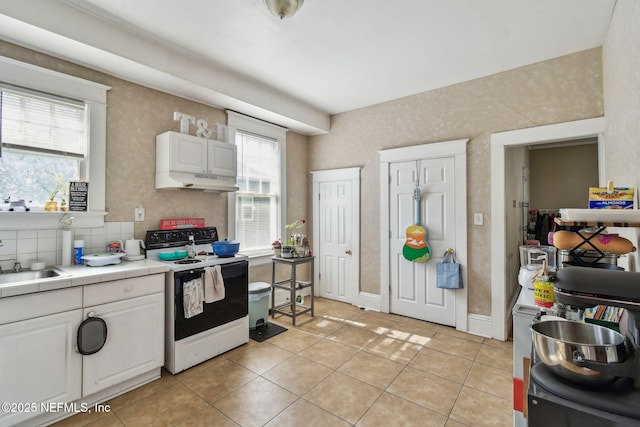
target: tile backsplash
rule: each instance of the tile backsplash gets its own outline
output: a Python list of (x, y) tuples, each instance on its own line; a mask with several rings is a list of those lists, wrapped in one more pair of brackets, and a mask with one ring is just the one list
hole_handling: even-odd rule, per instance
[[(62, 230), (49, 229), (9, 230), (0, 230), (0, 267), (4, 270), (11, 269), (16, 261), (20, 262), (23, 268), (28, 268), (31, 262), (38, 260), (43, 261), (48, 265), (58, 265), (62, 263)], [(108, 242), (119, 240), (123, 242), (134, 237), (134, 222), (105, 222), (104, 227), (90, 228), (82, 228), (72, 229), (73, 235), (72, 240), (85, 240), (85, 253), (104, 253)]]

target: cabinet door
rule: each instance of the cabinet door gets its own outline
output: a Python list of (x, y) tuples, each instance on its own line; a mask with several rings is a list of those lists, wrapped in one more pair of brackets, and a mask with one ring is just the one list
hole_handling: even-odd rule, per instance
[[(0, 426), (12, 425), (37, 415), (40, 409), (40, 402), (70, 402), (81, 397), (82, 356), (76, 351), (76, 330), (82, 320), (82, 309), (70, 311), (7, 324), (0, 326), (0, 402), (9, 402), (19, 404), (29, 403), (38, 405), (11, 413), (0, 411)], [(35, 413), (29, 410), (36, 409)]]
[(83, 356), (83, 397), (84, 397), (147, 372), (164, 364), (164, 296), (162, 292), (126, 300), (85, 308), (84, 313), (85, 319), (90, 313), (95, 317), (103, 318), (107, 325), (107, 337), (103, 348), (98, 352), (92, 355)]
[(207, 151), (207, 141), (193, 136), (176, 133), (171, 133), (171, 145), (170, 168), (172, 171), (192, 173), (206, 173)]
[(215, 141), (208, 141), (208, 168), (207, 173), (221, 176), (236, 177), (237, 165), (237, 146), (232, 144)]

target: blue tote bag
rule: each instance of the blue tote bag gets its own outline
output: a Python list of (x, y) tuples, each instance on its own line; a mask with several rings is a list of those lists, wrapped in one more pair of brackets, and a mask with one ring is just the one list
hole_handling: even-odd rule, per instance
[(437, 282), (436, 284), (437, 288), (450, 289), (458, 289), (463, 288), (461, 265), (457, 263), (452, 249), (448, 249), (444, 254), (440, 261), (437, 264)]

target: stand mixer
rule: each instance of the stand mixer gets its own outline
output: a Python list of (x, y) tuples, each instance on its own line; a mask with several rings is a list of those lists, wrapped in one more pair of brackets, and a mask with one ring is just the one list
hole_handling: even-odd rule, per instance
[(625, 337), (626, 358), (618, 363), (605, 363), (582, 359), (575, 354), (567, 356), (575, 365), (594, 370), (613, 377), (611, 385), (590, 387), (583, 384), (574, 383), (558, 375), (548, 366), (543, 363), (534, 347), (531, 364), (531, 376), (528, 399), (529, 415), (529, 426), (534, 427), (546, 425), (563, 426), (640, 426), (640, 273), (634, 272), (595, 269), (587, 267), (567, 267), (558, 272), (555, 287), (556, 302), (569, 306), (582, 309), (599, 305), (621, 307), (627, 310), (626, 322), (620, 325), (621, 334)]
[(621, 332), (626, 335), (626, 345), (629, 353), (625, 362), (613, 364), (603, 364), (595, 362), (583, 361), (583, 366), (619, 377), (628, 377), (633, 379), (635, 389), (640, 387), (640, 273), (620, 271), (594, 271), (594, 269), (569, 267), (558, 274), (558, 282), (555, 290), (556, 300), (561, 303), (582, 309), (599, 305), (604, 305), (625, 308), (629, 314), (627, 324), (621, 325)]

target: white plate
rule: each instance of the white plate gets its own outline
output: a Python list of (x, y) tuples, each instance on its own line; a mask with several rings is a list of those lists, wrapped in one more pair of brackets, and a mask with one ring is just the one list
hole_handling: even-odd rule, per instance
[(84, 255), (82, 258), (87, 266), (101, 266), (121, 263), (121, 258), (126, 255), (123, 253), (103, 253), (99, 254), (94, 254)]

